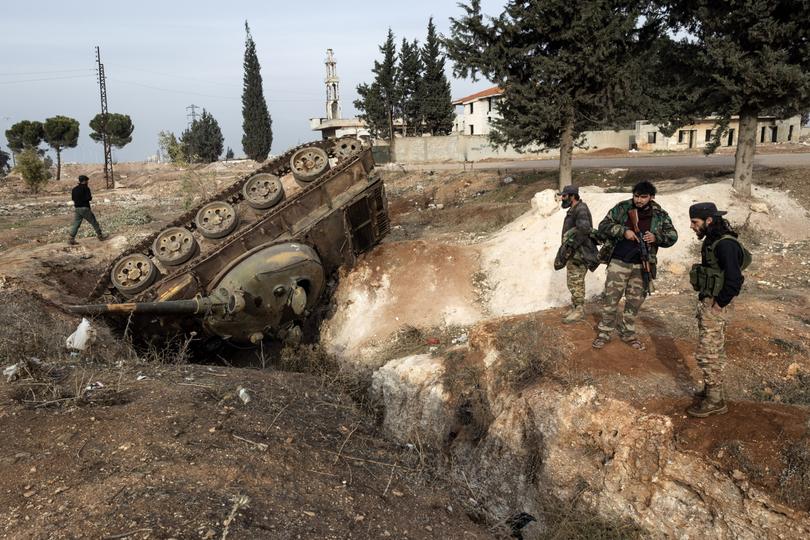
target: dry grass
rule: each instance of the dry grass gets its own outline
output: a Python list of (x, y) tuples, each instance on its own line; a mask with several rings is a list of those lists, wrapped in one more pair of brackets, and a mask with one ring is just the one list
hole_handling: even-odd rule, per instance
[(496, 344), (499, 354), (500, 371), (508, 384), (514, 389), (521, 389), (540, 377), (553, 375), (565, 356), (563, 338), (557, 329), (543, 325), (533, 318), (516, 318), (503, 321), (496, 333)]
[(797, 405), (810, 405), (810, 373), (804, 372), (799, 372), (794, 377), (771, 381), (754, 390), (754, 398), (764, 401), (776, 402)]
[(806, 436), (803, 439), (785, 446), (781, 452), (781, 457), (785, 467), (779, 479), (779, 488), (781, 497), (792, 506), (810, 512), (810, 437)]

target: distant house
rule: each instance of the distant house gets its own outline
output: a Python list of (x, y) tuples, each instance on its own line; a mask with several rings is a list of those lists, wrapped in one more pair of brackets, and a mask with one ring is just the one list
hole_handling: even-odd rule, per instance
[(489, 135), (491, 128), (491, 121), (496, 118), (500, 118), (495, 105), (501, 98), (503, 91), (500, 87), (495, 86), (482, 91), (456, 100), (452, 102), (456, 107), (456, 118), (454, 124), (454, 132), (467, 135)]
[(323, 139), (332, 139), (347, 136), (358, 138), (369, 138), (370, 136), (365, 121), (356, 117), (350, 118), (337, 118), (333, 119), (323, 118), (310, 118), (310, 128), (314, 131), (320, 131)]
[[(670, 137), (665, 137), (658, 127), (645, 121), (636, 121), (635, 126), (635, 142), (639, 150), (683, 150), (693, 148), (703, 148), (710, 141), (717, 128), (716, 123), (718, 117), (709, 117), (697, 120), (693, 125), (682, 126)], [(801, 131), (801, 117), (797, 115), (786, 119), (763, 115), (758, 118), (756, 144), (770, 144), (775, 143), (798, 142)], [(736, 146), (739, 135), (739, 116), (733, 116), (724, 135), (721, 140), (721, 146)]]

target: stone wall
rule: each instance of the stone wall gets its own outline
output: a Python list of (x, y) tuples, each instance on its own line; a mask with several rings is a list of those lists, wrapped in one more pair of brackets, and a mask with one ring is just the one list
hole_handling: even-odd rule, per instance
[[(505, 148), (491, 146), (487, 136), (454, 134), (446, 136), (418, 137), (406, 137), (394, 139), (393, 160), (399, 163), (414, 163), (456, 161), (479, 161), (487, 159), (510, 159), (554, 157), (559, 154), (558, 149), (544, 150), (540, 147), (532, 148), (522, 154), (510, 146)], [(574, 149), (575, 153), (597, 150), (601, 148), (612, 148), (629, 149), (634, 130), (608, 131), (586, 132), (583, 146)]]

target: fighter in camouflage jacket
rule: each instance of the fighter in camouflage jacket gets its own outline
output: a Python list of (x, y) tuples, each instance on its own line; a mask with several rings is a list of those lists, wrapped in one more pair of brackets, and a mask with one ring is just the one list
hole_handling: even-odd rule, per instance
[[(634, 207), (633, 199), (620, 202), (613, 207), (599, 225), (598, 230), (604, 241), (599, 253), (599, 260), (607, 264), (610, 260), (616, 244), (624, 238), (629, 211)], [(650, 231), (654, 234), (656, 241), (648, 246), (651, 265), (657, 264), (657, 252), (659, 247), (671, 247), (678, 241), (678, 234), (667, 212), (659, 205), (655, 201), (651, 201), (652, 215)]]

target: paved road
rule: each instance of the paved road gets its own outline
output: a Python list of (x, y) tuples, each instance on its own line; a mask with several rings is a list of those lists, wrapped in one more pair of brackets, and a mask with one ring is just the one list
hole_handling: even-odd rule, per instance
[[(574, 157), (573, 168), (636, 168), (723, 167), (734, 168), (734, 155), (711, 155), (689, 154), (677, 156), (669, 155), (658, 156), (605, 158), (585, 157)], [(530, 169), (558, 169), (558, 159), (478, 162), (465, 164), (459, 163), (403, 164), (404, 170), (457, 170)], [(755, 165), (767, 167), (810, 167), (810, 152), (806, 153), (774, 154), (755, 155)]]

